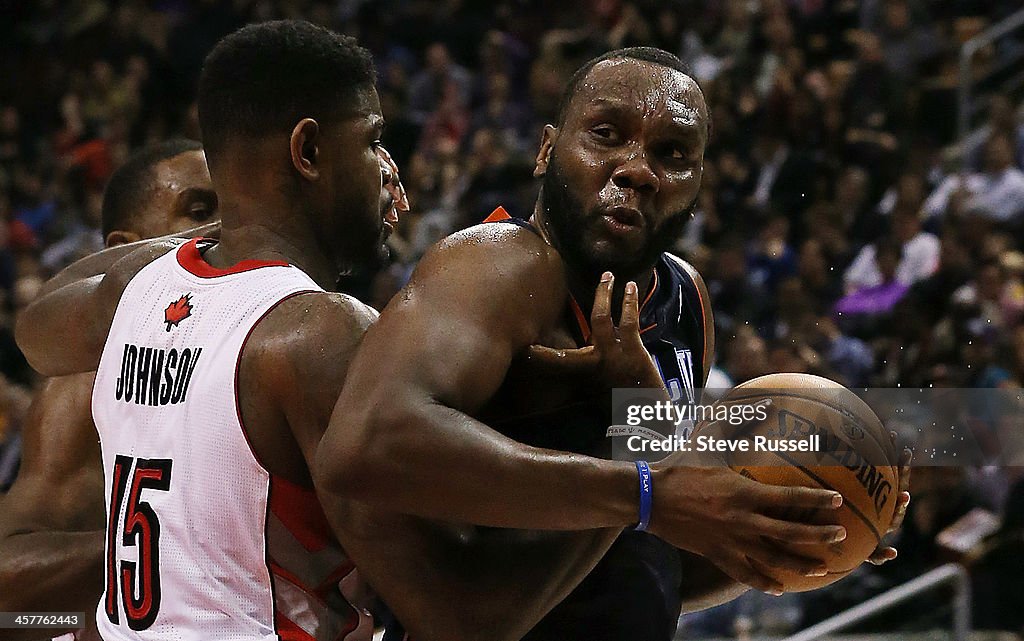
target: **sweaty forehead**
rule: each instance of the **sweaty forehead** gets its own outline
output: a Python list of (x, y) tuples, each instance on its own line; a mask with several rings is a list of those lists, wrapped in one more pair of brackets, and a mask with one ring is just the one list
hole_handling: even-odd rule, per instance
[(190, 188), (201, 188), (212, 189), (212, 185), (204, 154), (200, 149), (192, 151), (187, 151), (161, 161), (154, 166), (154, 178), (152, 187), (158, 190), (165, 190), (171, 193), (177, 193)]
[(686, 74), (671, 68), (652, 62), (625, 58), (601, 61), (591, 69), (580, 84), (572, 101), (571, 112), (584, 113), (603, 105), (616, 104), (621, 107), (635, 109), (646, 117), (662, 110), (682, 124), (703, 125), (707, 123), (707, 109), (703, 95), (696, 82)]

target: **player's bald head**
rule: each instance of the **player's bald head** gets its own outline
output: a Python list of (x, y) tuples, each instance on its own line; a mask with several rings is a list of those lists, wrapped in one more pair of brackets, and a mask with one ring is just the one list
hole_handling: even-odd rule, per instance
[[(597, 86), (587, 82), (594, 68), (607, 61), (624, 61), (631, 60), (658, 66), (677, 72), (679, 81), (691, 84), (698, 94), (700, 93), (695, 81), (690, 78), (687, 66), (676, 56), (664, 50), (653, 47), (630, 47), (610, 51), (593, 58), (580, 67), (572, 76), (560, 100), (557, 123), (559, 127), (564, 123), (571, 109), (576, 108), (575, 99), (582, 90), (605, 92), (612, 88), (604, 84)], [(702, 93), (699, 101), (703, 103)]]

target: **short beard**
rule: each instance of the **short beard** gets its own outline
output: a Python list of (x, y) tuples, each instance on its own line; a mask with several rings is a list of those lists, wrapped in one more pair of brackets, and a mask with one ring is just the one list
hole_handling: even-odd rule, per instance
[(596, 216), (596, 212), (584, 212), (584, 205), (570, 193), (568, 181), (562, 172), (553, 150), (542, 183), (540, 195), (543, 210), (552, 235), (554, 245), (571, 269), (578, 272), (588, 281), (596, 281), (605, 270), (626, 277), (635, 277), (654, 266), (661, 254), (669, 249), (681, 235), (696, 208), (697, 197), (686, 207), (671, 214), (656, 228), (648, 228), (643, 247), (634, 256), (597, 257), (584, 241), (585, 223)]

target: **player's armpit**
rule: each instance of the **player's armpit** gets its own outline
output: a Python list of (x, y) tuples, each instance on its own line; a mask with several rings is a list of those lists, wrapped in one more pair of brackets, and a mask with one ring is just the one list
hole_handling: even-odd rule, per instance
[(336, 502), (330, 511), (338, 518), (333, 522), (344, 546), (363, 576), (371, 577), (374, 590), (380, 594), (412, 639), (419, 641), (518, 641), (578, 584), (603, 555), (620, 530), (614, 529), (591, 530), (586, 532), (543, 532), (529, 540), (516, 531), (478, 529), (472, 526), (458, 527), (383, 511), (355, 502)]
[(473, 228), (442, 242), (422, 260), (408, 285), (392, 301), (363, 340), (317, 455), (318, 489), (381, 505), (398, 512), (491, 526), (536, 529), (583, 529), (626, 525), (637, 520), (636, 472), (633, 465), (529, 447), (503, 436), (469, 415), (496, 394), (515, 354), (537, 340), (542, 329), (555, 323), (565, 304), (565, 284), (559, 257), (535, 235), (518, 227), (489, 225)]

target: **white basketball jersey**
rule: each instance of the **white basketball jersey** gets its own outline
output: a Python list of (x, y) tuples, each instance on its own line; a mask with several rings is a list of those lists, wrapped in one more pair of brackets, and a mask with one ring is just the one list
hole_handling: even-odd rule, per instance
[(92, 398), (93, 415), (100, 436), (105, 476), (107, 522), (105, 591), (96, 614), (102, 639), (148, 641), (360, 641), (372, 637), (372, 620), (343, 599), (339, 584), (353, 580), (353, 567), (334, 538), (313, 492), (269, 474), (248, 444), (237, 400), (237, 375), (243, 347), (256, 324), (278, 304), (296, 294), (324, 291), (302, 271), (285, 263), (249, 260), (223, 271), (204, 262), (201, 252), (216, 241), (194, 239), (148, 264), (128, 284), (118, 304), (99, 366)]

